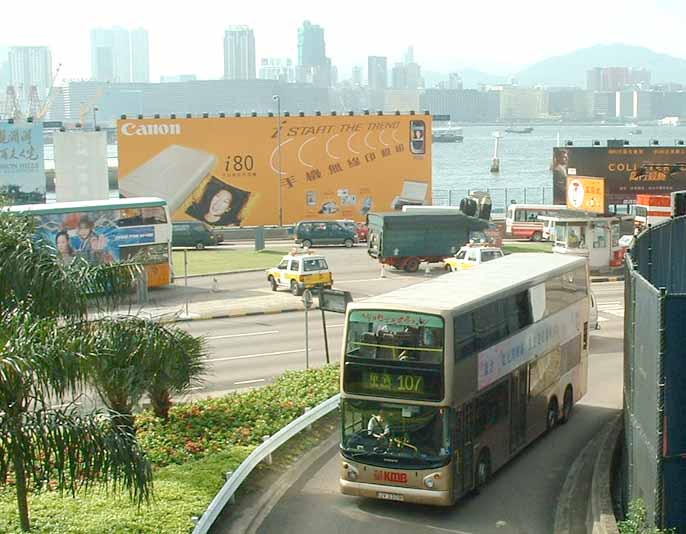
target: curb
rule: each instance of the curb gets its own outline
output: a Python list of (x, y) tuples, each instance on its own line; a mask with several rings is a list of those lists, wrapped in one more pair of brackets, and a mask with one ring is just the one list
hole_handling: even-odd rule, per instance
[(613, 276), (595, 277), (591, 277), (591, 283), (613, 282), (624, 281), (624, 276), (622, 275), (618, 275), (620, 276)]
[(611, 469), (613, 458), (619, 442), (619, 437), (623, 421), (621, 413), (610, 424), (600, 448), (600, 452), (594, 464), (590, 501), (589, 505), (592, 524), (592, 534), (620, 534), (614, 513), (611, 492)]
[(257, 272), (265, 272), (269, 269), (263, 268), (251, 268), (249, 269), (243, 269), (228, 271), (189, 275), (187, 276), (179, 275), (181, 276), (174, 276), (174, 280), (180, 280), (198, 278), (214, 276), (218, 276), (234, 274), (246, 273)]
[[(173, 317), (161, 320), (162, 323), (190, 322), (195, 321), (219, 319), (277, 314), (293, 312), (300, 312), (304, 311), (304, 306), (262, 310), (242, 310), (199, 313), (195, 314), (191, 312), (188, 317), (184, 317), (177, 314)], [(318, 304), (314, 303), (309, 311), (319, 309)]]

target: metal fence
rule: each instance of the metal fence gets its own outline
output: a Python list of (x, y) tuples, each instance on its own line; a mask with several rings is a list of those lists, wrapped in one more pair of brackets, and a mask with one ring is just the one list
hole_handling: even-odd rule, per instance
[(660, 527), (675, 528), (677, 533), (686, 534), (686, 453), (686, 339), (686, 217), (680, 217), (649, 229), (641, 234), (626, 259), (625, 293), (624, 400), (625, 435), (623, 462), (623, 493), (627, 501), (642, 499), (646, 505), (649, 519)]
[(492, 202), (492, 213), (504, 214), (508, 205), (512, 203), (553, 204), (553, 188), (541, 186), (539, 187), (499, 188), (473, 189), (433, 189), (433, 204), (447, 206), (459, 206), (460, 201), (469, 195), (470, 191), (481, 190), (490, 193)]

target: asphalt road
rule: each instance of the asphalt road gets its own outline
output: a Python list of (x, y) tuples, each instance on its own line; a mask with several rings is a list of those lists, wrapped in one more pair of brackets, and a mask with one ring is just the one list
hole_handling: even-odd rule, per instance
[(522, 534), (549, 534), (554, 532), (556, 508), (565, 481), (570, 474), (572, 491), (563, 498), (570, 503), (571, 532), (584, 532), (590, 480), (588, 470), (576, 470), (571, 467), (586, 445), (620, 411), (622, 396), (622, 345), (623, 283), (606, 283), (592, 286), (599, 303), (600, 330), (592, 332), (588, 392), (576, 406), (571, 422), (532, 444), (504, 468), (500, 470), (478, 496), (470, 497), (447, 509), (369, 500), (341, 495), (338, 490), (339, 461), (337, 447), (333, 448), (308, 470), (302, 473), (266, 517), (258, 532), (265, 534), (289, 532), (308, 533), (344, 533), (359, 534), (367, 532), (397, 534), (424, 532), (471, 534), (511, 533)]

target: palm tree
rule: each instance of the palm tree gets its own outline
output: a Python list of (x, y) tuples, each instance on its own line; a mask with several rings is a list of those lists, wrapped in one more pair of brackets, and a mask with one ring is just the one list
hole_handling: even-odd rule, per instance
[(179, 329), (133, 316), (121, 316), (114, 318), (105, 318), (92, 322), (90, 331), (94, 337), (94, 350), (98, 353), (91, 363), (90, 377), (92, 385), (115, 419), (133, 429), (134, 423), (133, 410), (146, 392), (150, 393), (151, 400), (156, 414), (166, 420), (171, 402), (171, 394), (185, 391), (204, 372), (206, 355), (203, 341)]
[(59, 405), (68, 395), (76, 396), (85, 383), (93, 337), (84, 322), (89, 303), (111, 304), (119, 294), (132, 286), (136, 269), (132, 266), (93, 267), (81, 262), (66, 268), (58, 263), (52, 250), (33, 240), (33, 224), (31, 220), (0, 211), (0, 482), (4, 483), (11, 471), (14, 475), (21, 530), (31, 529), (27, 497), (30, 481), (39, 488), (54, 476), (58, 489), (69, 489), (72, 493), (96, 480), (110, 483), (116, 488), (126, 488), (137, 502), (147, 499), (152, 488), (152, 471), (148, 460), (128, 428), (114, 425), (111, 419), (98, 413), (79, 415), (73, 404)]
[(207, 369), (207, 353), (204, 340), (194, 336), (181, 329), (161, 326), (159, 330), (159, 343), (154, 344), (156, 356), (153, 362), (152, 380), (148, 390), (154, 414), (165, 421), (168, 420), (169, 410), (172, 404), (171, 396), (187, 392), (192, 385), (197, 382)]

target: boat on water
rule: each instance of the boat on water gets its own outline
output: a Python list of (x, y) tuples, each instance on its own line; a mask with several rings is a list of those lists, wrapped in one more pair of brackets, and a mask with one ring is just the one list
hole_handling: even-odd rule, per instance
[(519, 128), (511, 127), (505, 129), (506, 134), (507, 133), (512, 133), (525, 134), (532, 133), (534, 129), (533, 127), (527, 127)]
[(642, 134), (642, 130), (640, 128), (631, 129), (629, 133), (633, 135), (638, 135)]
[(456, 127), (437, 127), (432, 130), (432, 138), (433, 142), (445, 143), (449, 143), (462, 142), (464, 138), (462, 132), (462, 128)]

